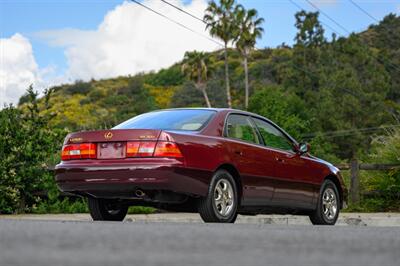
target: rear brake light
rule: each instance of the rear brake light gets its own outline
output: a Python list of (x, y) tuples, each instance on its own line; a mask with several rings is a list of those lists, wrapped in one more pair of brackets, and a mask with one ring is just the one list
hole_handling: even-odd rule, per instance
[(136, 141), (138, 142), (128, 142), (126, 146), (126, 156), (129, 157), (172, 157), (179, 158), (183, 157), (176, 143), (172, 142), (165, 141), (153, 142), (142, 142)]
[(129, 157), (152, 157), (155, 149), (156, 143), (157, 142), (128, 142), (126, 148), (126, 156)]
[(84, 159), (95, 158), (97, 157), (96, 152), (96, 144), (90, 143), (84, 143), (80, 144), (74, 144), (64, 145), (62, 151), (61, 158), (64, 162), (66, 160), (79, 159)]
[(126, 157), (136, 157), (138, 152), (140, 143), (138, 142), (128, 142), (126, 146)]
[(153, 156), (154, 150), (155, 150), (156, 142), (141, 142), (139, 147), (137, 155), (140, 157), (149, 157)]
[(179, 158), (183, 157), (176, 143), (172, 142), (167, 142), (161, 141), (163, 142), (158, 142), (155, 150), (154, 155), (156, 157), (172, 157)]

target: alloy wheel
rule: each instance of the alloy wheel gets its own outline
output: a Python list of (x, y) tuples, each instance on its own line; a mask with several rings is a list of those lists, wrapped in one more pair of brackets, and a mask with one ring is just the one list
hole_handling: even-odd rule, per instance
[(217, 211), (221, 216), (225, 217), (229, 216), (231, 212), (233, 209), (235, 202), (234, 194), (232, 186), (228, 180), (223, 178), (219, 180), (215, 187), (214, 192), (214, 204)]
[(323, 213), (326, 218), (330, 220), (332, 220), (335, 218), (338, 208), (337, 200), (336, 195), (333, 189), (332, 188), (328, 188), (324, 191), (323, 195), (322, 200)]

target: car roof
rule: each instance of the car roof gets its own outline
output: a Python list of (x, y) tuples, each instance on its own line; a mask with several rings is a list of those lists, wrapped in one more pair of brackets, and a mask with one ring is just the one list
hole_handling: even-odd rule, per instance
[(257, 117), (263, 120), (266, 120), (281, 131), (293, 142), (297, 144), (298, 142), (283, 129), (276, 124), (276, 123), (269, 119), (261, 115), (254, 113), (242, 110), (230, 108), (204, 108), (199, 107), (201, 108), (181, 108), (165, 109), (168, 110), (212, 110), (221, 113), (229, 114), (230, 113), (235, 113), (240, 114), (254, 116), (252, 117)]
[(222, 112), (231, 113), (231, 112), (244, 114), (251, 115), (256, 117), (260, 117), (260, 118), (269, 120), (269, 119), (258, 114), (250, 112), (244, 110), (229, 108), (215, 108), (197, 107), (185, 107), (181, 108), (172, 108), (155, 110), (154, 112), (161, 111), (181, 110), (209, 110), (217, 112)]
[(233, 112), (238, 112), (250, 114), (258, 116), (260, 116), (254, 113), (253, 113), (238, 109), (228, 108), (215, 108), (197, 107), (185, 107), (181, 108), (172, 108), (164, 109), (154, 110), (154, 112), (158, 111), (162, 111), (179, 110), (209, 110), (219, 112), (228, 112), (226, 111)]
[(184, 107), (182, 108), (175, 108), (163, 109), (155, 110), (152, 112), (162, 111), (183, 110), (209, 110), (214, 111), (220, 113), (227, 113), (225, 114), (232, 113), (237, 113), (246, 115), (250, 115), (254, 117), (258, 117), (264, 120), (266, 120), (273, 125), (283, 132), (285, 135), (295, 143), (297, 143), (298, 142), (283, 129), (276, 124), (276, 123), (265, 117), (261, 115), (254, 113), (238, 109), (228, 108), (216, 108), (196, 107)]

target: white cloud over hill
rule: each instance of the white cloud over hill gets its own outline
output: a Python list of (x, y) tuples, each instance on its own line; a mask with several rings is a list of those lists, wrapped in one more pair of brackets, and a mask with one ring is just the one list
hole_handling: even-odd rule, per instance
[(36, 84), (39, 80), (39, 70), (34, 58), (30, 41), (19, 33), (15, 33), (12, 37), (0, 39), (0, 109), (6, 104), (12, 103), (16, 104), (19, 98), (26, 90), (30, 84)]
[[(65, 52), (68, 62), (68, 69), (66, 74), (69, 79), (81, 79), (86, 80), (92, 78), (98, 79), (133, 74), (144, 71), (157, 70), (170, 65), (182, 59), (185, 51), (192, 50), (210, 51), (219, 48), (217, 44), (183, 28), (152, 12), (132, 2), (123, 2), (108, 13), (96, 30), (90, 31), (75, 29), (65, 29), (41, 32), (37, 35), (46, 40), (52, 45), (65, 47)], [(143, 4), (181, 23), (202, 34), (207, 35), (204, 24), (190, 17), (158, 0), (144, 0)], [(184, 6), (180, 0), (172, 0), (171, 2), (193, 14), (202, 17), (207, 4), (206, 0), (195, 0)]]
[[(46, 86), (56, 85), (66, 81), (97, 79), (114, 77), (124, 75), (133, 75), (139, 72), (155, 70), (167, 67), (183, 58), (185, 51), (192, 50), (210, 51), (220, 48), (217, 44), (179, 26), (156, 14), (134, 3), (125, 1), (108, 12), (96, 30), (67, 29), (46, 30), (33, 34), (52, 46), (63, 47), (67, 62), (67, 70), (60, 76), (54, 76), (54, 67), (39, 68), (35, 60), (30, 41), (25, 37), (18, 33), (9, 38), (0, 39), (0, 110), (6, 102), (17, 104), (19, 96), (23, 95), (29, 85), (33, 84), (36, 90), (42, 91)], [(197, 32), (208, 36), (203, 23), (188, 16), (159, 0), (143, 0), (143, 4), (183, 24)], [(207, 0), (193, 0), (190, 4), (184, 5), (181, 0), (169, 0), (174, 4), (201, 18), (207, 5)]]

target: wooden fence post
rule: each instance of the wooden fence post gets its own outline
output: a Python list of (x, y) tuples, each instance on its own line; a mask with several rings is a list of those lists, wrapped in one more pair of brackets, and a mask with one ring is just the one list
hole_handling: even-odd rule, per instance
[(351, 165), (350, 169), (351, 179), (350, 189), (351, 203), (355, 204), (359, 202), (360, 198), (360, 190), (359, 169), (360, 169), (359, 165), (358, 160), (354, 158), (354, 159), (351, 160)]

